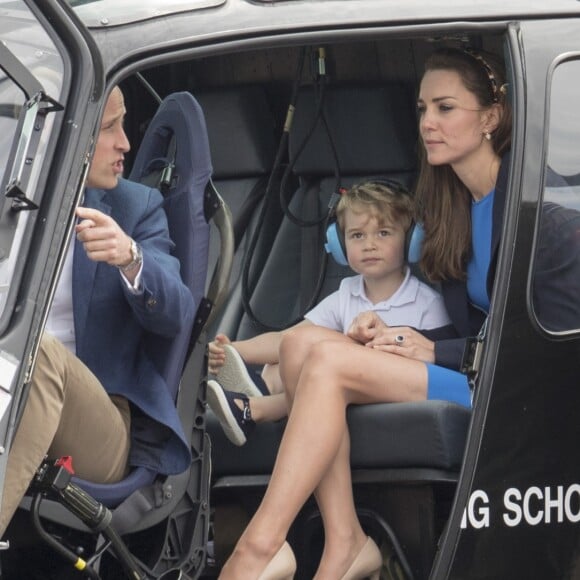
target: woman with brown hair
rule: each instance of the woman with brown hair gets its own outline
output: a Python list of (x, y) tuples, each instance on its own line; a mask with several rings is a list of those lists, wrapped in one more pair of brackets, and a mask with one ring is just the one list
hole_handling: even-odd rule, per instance
[(319, 327), (296, 328), (284, 336), (280, 348), (280, 372), (287, 390), (289, 418), (268, 489), (260, 505), (222, 571), (220, 578), (273, 580), (293, 577), (296, 562), (285, 538), (296, 514), (313, 492), (322, 515), (325, 532), (325, 545), (316, 580), (378, 578), (382, 560), (378, 548), (362, 529), (354, 507), (349, 460), (349, 438), (345, 409), (352, 404), (446, 399), (471, 406), (467, 377), (458, 371), (465, 338), (477, 334), (487, 312), (500, 233), (507, 177), (507, 162), (504, 155), (509, 147), (511, 115), (505, 95), (504, 73), (496, 58), (455, 48), (436, 51), (427, 61), (418, 99), (419, 125), (423, 157), (417, 190), (419, 215), (425, 234), (420, 265), (429, 280), (440, 282), (453, 327), (420, 332), (408, 327), (388, 327), (371, 312), (358, 316), (347, 336)]

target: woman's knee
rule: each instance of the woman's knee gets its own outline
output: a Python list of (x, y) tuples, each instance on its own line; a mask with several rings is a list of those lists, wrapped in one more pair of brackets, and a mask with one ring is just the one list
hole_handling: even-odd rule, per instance
[(352, 347), (353, 343), (348, 338), (341, 334), (323, 327), (309, 325), (294, 328), (284, 333), (280, 346), (280, 374), (288, 395), (292, 398), (304, 368), (307, 363), (311, 372), (322, 371), (325, 365), (329, 363), (335, 366), (337, 349)]
[(323, 342), (330, 341), (344, 342), (347, 343), (351, 341), (339, 332), (315, 325), (306, 325), (289, 329), (283, 333), (279, 351), (280, 359), (291, 360), (293, 359), (300, 363), (304, 362), (309, 355), (312, 348)]
[(348, 369), (352, 366), (349, 355), (349, 346), (345, 348), (345, 344), (329, 340), (323, 340), (312, 344), (305, 359), (303, 367), (303, 372), (310, 377), (321, 376), (330, 381), (340, 380)]
[(338, 385), (342, 383), (342, 379), (345, 371), (348, 366), (348, 360), (343, 358), (337, 354), (340, 344), (333, 341), (323, 341), (312, 344), (302, 362), (300, 375), (298, 383), (302, 386), (309, 385), (303, 388), (316, 388), (317, 385), (326, 385), (328, 389), (333, 385)]

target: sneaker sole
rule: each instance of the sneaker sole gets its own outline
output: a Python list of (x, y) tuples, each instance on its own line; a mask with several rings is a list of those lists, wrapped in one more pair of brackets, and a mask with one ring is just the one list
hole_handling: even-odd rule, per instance
[(226, 436), (231, 442), (237, 446), (242, 446), (246, 443), (247, 439), (243, 431), (239, 426), (231, 410), (227, 399), (221, 386), (215, 381), (211, 380), (207, 382), (207, 403), (216, 416)]
[(264, 395), (255, 384), (250, 375), (242, 358), (233, 346), (226, 344), (223, 345), (226, 355), (225, 363), (220, 369), (216, 376), (217, 380), (224, 389), (230, 391), (243, 393), (250, 397), (260, 397)]

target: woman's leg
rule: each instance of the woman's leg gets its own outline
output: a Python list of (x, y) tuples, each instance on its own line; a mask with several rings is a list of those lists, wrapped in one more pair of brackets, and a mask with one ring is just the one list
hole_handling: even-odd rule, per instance
[(352, 492), (352, 484), (350, 464), (350, 434), (345, 430), (339, 450), (330, 467), (325, 473), (315, 491), (315, 497), (320, 510), (325, 531), (325, 540), (323, 554), (315, 578), (317, 580), (341, 578), (361, 550), (366, 541), (366, 536), (359, 522)]
[(265, 365), (262, 376), (272, 395), (264, 397), (250, 397), (250, 407), (253, 420), (257, 422), (274, 421), (284, 418), (288, 415), (287, 399), (292, 400), (298, 377), (305, 359), (312, 346), (322, 340), (335, 340), (345, 342), (354, 342), (342, 334), (323, 327), (311, 325), (287, 331), (287, 336), (292, 337), (295, 332), (298, 338), (290, 339), (293, 345), (290, 351), (285, 356), (288, 360), (285, 367), (292, 366), (295, 374), (289, 385), (289, 394), (280, 375), (280, 364)]
[[(366, 537), (359, 523), (353, 497), (350, 464), (350, 437), (345, 427), (337, 455), (315, 491), (315, 497), (320, 509), (325, 530), (333, 530), (325, 534), (324, 550), (316, 578), (337, 578), (335, 567), (352, 562), (366, 541)], [(285, 342), (284, 365), (287, 396), (291, 407), (299, 377), (306, 358), (313, 345), (328, 340), (353, 344), (358, 344), (344, 335), (319, 327), (307, 329), (297, 329), (290, 334)]]
[[(350, 462), (350, 438), (345, 420), (343, 438), (339, 450), (331, 465), (324, 474), (315, 492), (315, 496), (320, 509), (325, 530), (325, 543), (322, 558), (315, 579), (320, 580), (326, 579), (331, 580), (342, 577), (368, 540), (358, 520), (352, 492), (352, 484)], [(327, 369), (326, 380), (334, 384), (348, 384), (349, 377), (342, 372), (353, 364), (353, 357), (345, 357), (346, 366), (337, 365), (332, 362), (341, 351), (343, 347), (331, 348), (324, 350), (328, 353), (329, 361), (325, 362), (314, 353), (315, 360), (321, 360), (321, 364)], [(297, 368), (293, 368), (286, 379), (288, 383), (288, 393), (290, 397), (295, 389), (292, 385)], [(294, 338), (300, 345), (305, 343), (304, 338), (299, 335)], [(289, 343), (289, 350), (294, 351), (296, 346)], [(312, 344), (323, 338), (322, 334)], [(421, 364), (418, 370), (422, 374)], [(419, 398), (425, 398), (424, 393)], [(425, 390), (420, 392), (426, 393), (426, 381)]]
[[(309, 496), (320, 485), (321, 498), (326, 520), (336, 517), (330, 514), (330, 506), (352, 505), (352, 491), (350, 484), (347, 449), (344, 443), (346, 431), (346, 407), (353, 403), (357, 404), (390, 401), (407, 401), (425, 399), (427, 378), (425, 364), (386, 353), (375, 351), (343, 339), (318, 342), (311, 347), (304, 360), (295, 389), (293, 384), (298, 366), (295, 355), (300, 349), (301, 332), (290, 333), (283, 341), (281, 349), (281, 373), (290, 397), (294, 392), (290, 415), (269, 486), (263, 500), (222, 572), (222, 578), (256, 578), (280, 547), (296, 515)], [(336, 480), (333, 493), (330, 483), (323, 480), (326, 475)], [(334, 546), (333, 529), (326, 529)]]

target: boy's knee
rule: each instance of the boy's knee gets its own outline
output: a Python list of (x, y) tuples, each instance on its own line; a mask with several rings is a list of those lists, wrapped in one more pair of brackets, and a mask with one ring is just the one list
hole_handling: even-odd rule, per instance
[(300, 347), (300, 343), (299, 334), (301, 334), (296, 331), (299, 329), (290, 329), (282, 334), (279, 346), (279, 360), (282, 365), (283, 361), (288, 359), (289, 356), (295, 356), (297, 352)]
[(306, 329), (299, 326), (299, 327), (290, 328), (284, 331), (281, 336), (280, 347), (291, 345), (299, 344), (307, 335), (305, 332)]

